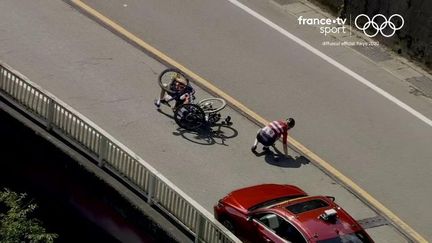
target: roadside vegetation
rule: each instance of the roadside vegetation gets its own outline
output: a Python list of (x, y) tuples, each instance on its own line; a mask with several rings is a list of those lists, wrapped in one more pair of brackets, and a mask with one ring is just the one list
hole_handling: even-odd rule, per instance
[(27, 242), (48, 243), (54, 242), (58, 235), (54, 233), (47, 233), (40, 220), (32, 217), (33, 213), (37, 207), (37, 205), (29, 199), (25, 193), (17, 193), (7, 189), (0, 190), (0, 242), (5, 243)]

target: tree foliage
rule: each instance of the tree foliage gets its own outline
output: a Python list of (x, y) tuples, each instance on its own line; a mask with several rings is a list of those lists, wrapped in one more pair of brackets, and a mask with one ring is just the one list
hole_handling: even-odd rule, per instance
[(26, 199), (27, 194), (23, 193), (19, 194), (9, 190), (10, 189), (5, 189), (0, 192), (0, 242), (5, 243), (28, 242), (53, 242), (59, 235), (52, 233), (47, 233), (41, 222), (36, 219), (31, 217), (31, 215), (37, 207), (37, 205)]

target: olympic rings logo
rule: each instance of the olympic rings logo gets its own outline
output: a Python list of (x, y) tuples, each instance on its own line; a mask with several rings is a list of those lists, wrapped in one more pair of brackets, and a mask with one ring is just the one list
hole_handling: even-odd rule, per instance
[[(356, 27), (360, 30), (363, 31), (366, 36), (371, 37), (375, 37), (378, 33), (382, 33), (380, 34), (385, 37), (390, 37), (394, 35), (396, 31), (401, 29), (404, 25), (404, 20), (402, 16), (398, 14), (392, 14), (388, 20), (383, 14), (379, 14), (375, 15), (371, 20), (366, 14), (361, 14), (356, 17), (354, 22)], [(359, 26), (357, 22), (360, 17), (363, 17), (367, 19), (367, 22), (363, 24), (363, 27)], [(401, 22), (400, 23), (400, 27), (395, 25), (399, 23), (398, 22), (394, 22), (391, 20), (396, 20), (396, 18), (399, 18)], [(370, 28), (374, 30), (372, 34), (367, 33), (366, 30)], [(384, 21), (380, 24), (379, 24), (375, 21), (380, 19), (381, 17)], [(390, 33), (386, 34), (383, 30), (387, 29), (391, 29)]]

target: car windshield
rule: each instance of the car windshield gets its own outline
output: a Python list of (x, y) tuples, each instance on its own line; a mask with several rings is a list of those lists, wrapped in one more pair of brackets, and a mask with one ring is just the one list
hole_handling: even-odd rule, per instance
[(279, 203), (285, 201), (290, 200), (296, 198), (302, 197), (305, 195), (295, 195), (293, 196), (287, 196), (274, 199), (257, 204), (249, 208), (248, 210), (251, 211), (259, 208), (266, 207)]
[(350, 234), (342, 235), (341, 235), (337, 237), (329, 239), (316, 241), (318, 242), (316, 243), (372, 243), (373, 241), (372, 242), (368, 236), (367, 236), (365, 232), (361, 231)]
[(316, 200), (311, 200), (290, 205), (286, 207), (286, 209), (295, 214), (297, 214), (312, 210), (319, 208), (326, 207), (328, 206), (327, 202), (324, 201), (319, 199), (314, 199)]

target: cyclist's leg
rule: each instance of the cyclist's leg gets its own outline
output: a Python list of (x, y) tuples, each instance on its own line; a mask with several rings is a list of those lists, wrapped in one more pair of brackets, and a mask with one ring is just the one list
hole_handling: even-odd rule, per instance
[(166, 92), (165, 90), (161, 88), (161, 91), (158, 99), (155, 100), (154, 103), (158, 110), (159, 108), (160, 110), (161, 101), (164, 100)]
[(267, 152), (268, 150), (269, 152), (269, 146), (273, 145), (275, 142), (277, 138), (269, 135), (263, 132), (259, 134), (261, 135), (258, 141), (263, 144), (263, 150)]
[(263, 144), (264, 146), (263, 147), (263, 151), (267, 151), (266, 152), (270, 151), (269, 147), (273, 145), (274, 145), (274, 141), (272, 140), (268, 141), (267, 143)]
[[(160, 108), (160, 104), (162, 103), (167, 105), (170, 106), (168, 102), (173, 98), (167, 93), (165, 89), (161, 88), (161, 91), (158, 99), (156, 99), (154, 103), (155, 105), (158, 109)], [(164, 84), (163, 83), (164, 87), (168, 87), (169, 84)]]
[(253, 144), (251, 148), (252, 152), (256, 152), (256, 149), (259, 142), (260, 139), (261, 141), (261, 134), (260, 136), (261, 129), (259, 129), (256, 136)]
[(170, 95), (166, 93), (164, 97), (161, 98), (163, 99), (155, 100), (155, 104), (158, 110), (160, 109), (160, 104), (162, 104), (166, 105), (171, 108), (172, 107), (170, 103), (168, 103), (174, 99), (170, 96)]
[[(161, 87), (160, 97), (159, 95), (159, 100), (163, 99), (166, 93), (166, 91), (162, 88)], [(165, 87), (168, 85), (164, 84)]]

